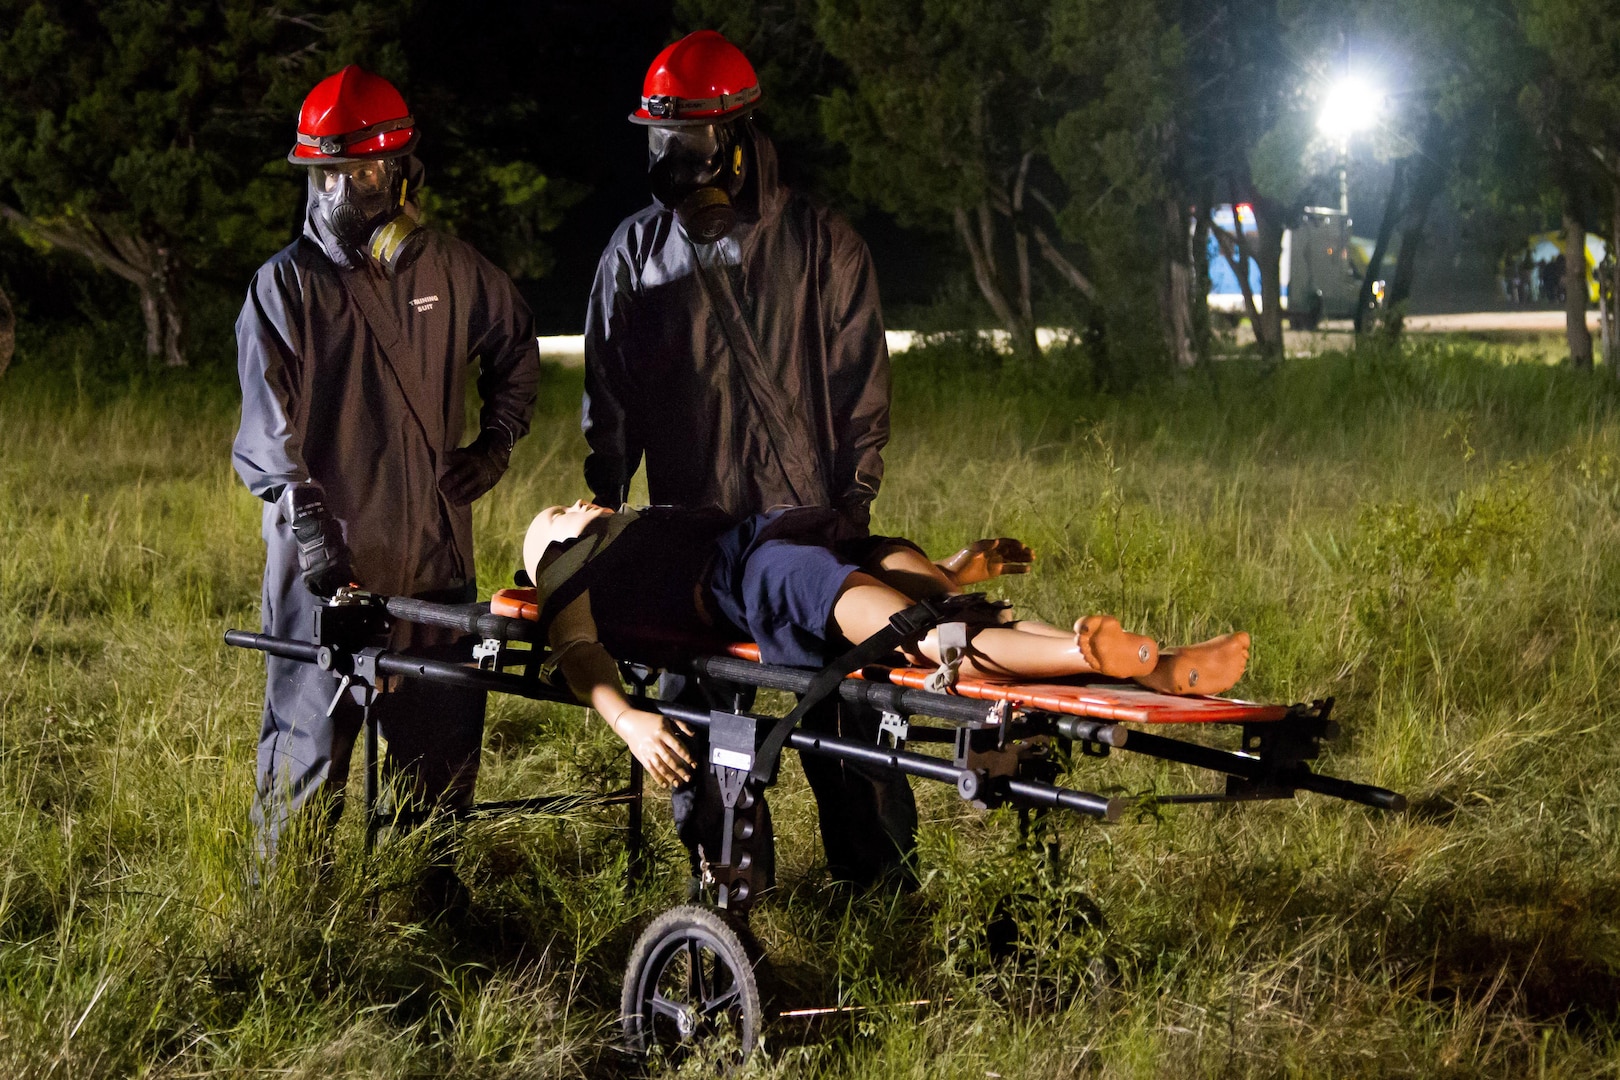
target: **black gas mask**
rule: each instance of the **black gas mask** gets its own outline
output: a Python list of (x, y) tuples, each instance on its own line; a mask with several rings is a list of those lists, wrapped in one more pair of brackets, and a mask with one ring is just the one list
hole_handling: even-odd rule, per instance
[(423, 238), (413, 214), (407, 210), (407, 196), (420, 182), (420, 169), (407, 170), (404, 158), (369, 159), (309, 168), (309, 194), (312, 220), (328, 254), (339, 265), (352, 268), (367, 254), (391, 274), (405, 263)]
[(696, 244), (711, 244), (723, 238), (735, 225), (737, 214), (733, 201), (742, 189), (744, 174), (744, 152), (733, 123), (672, 127), (649, 126), (649, 177), (653, 196), (665, 207), (673, 210), (685, 233)]

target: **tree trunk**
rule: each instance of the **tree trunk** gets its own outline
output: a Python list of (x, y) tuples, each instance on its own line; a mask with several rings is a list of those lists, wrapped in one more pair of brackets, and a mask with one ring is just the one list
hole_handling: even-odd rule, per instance
[(1359, 291), (1357, 308), (1354, 318), (1354, 331), (1358, 340), (1364, 332), (1366, 316), (1375, 302), (1374, 289), (1397, 221), (1401, 214), (1401, 205), (1405, 190), (1405, 181), (1408, 159), (1400, 158), (1395, 161), (1392, 179), (1374, 250), (1372, 254)]
[(1089, 301), (1095, 302), (1096, 292), (1094, 284), (1058, 250), (1053, 242), (1041, 227), (1036, 226), (1031, 230), (1043, 257), (1062, 278), (1085, 297)]
[(1193, 289), (1194, 276), (1190, 262), (1189, 239), (1189, 225), (1176, 198), (1166, 198), (1162, 205), (1164, 234), (1161, 240), (1164, 250), (1159, 281), (1161, 320), (1168, 352), (1178, 368), (1189, 368), (1195, 365), (1198, 354), (1194, 344)]
[(993, 221), (988, 203), (982, 203), (976, 208), (977, 228), (971, 223), (966, 209), (957, 208), (954, 213), (954, 220), (959, 237), (967, 248), (977, 285), (998, 319), (1008, 331), (1013, 351), (1018, 355), (1033, 356), (1039, 353), (1032, 320), (1026, 322), (1015, 311), (1002, 284), (995, 260), (993, 240)]
[(1195, 221), (1190, 252), (1194, 271), (1193, 304), (1195, 346), (1198, 357), (1207, 360), (1211, 357), (1211, 322), (1208, 300), (1211, 284), (1208, 255), (1211, 226), (1212, 199), (1208, 193), (1200, 197), (1195, 213)]
[(183, 340), (184, 319), (177, 268), (168, 248), (112, 225), (88, 219), (78, 219), (65, 223), (47, 223), (36, 220), (8, 205), (0, 204), (0, 218), (21, 232), (52, 246), (83, 257), (99, 268), (109, 271), (137, 287), (145, 329), (145, 347), (148, 358), (163, 357), (168, 366), (186, 365)]
[(1381, 320), (1382, 332), (1391, 340), (1398, 339), (1403, 330), (1405, 310), (1415, 279), (1415, 264), (1422, 242), (1428, 215), (1435, 199), (1443, 188), (1447, 173), (1444, 141), (1436, 126), (1431, 124), (1428, 130), (1434, 137), (1428, 140), (1426, 152), (1417, 157), (1415, 167), (1409, 177), (1407, 204), (1401, 216), (1401, 235), (1395, 273), (1386, 290), (1385, 311)]
[(1585, 230), (1576, 214), (1573, 199), (1566, 196), (1563, 214), (1564, 233), (1566, 334), (1570, 360), (1576, 370), (1591, 370), (1593, 363), (1592, 338), (1586, 324), (1586, 312), (1589, 301), (1586, 276)]
[(1284, 345), (1281, 300), (1281, 280), (1280, 267), (1285, 226), (1282, 217), (1282, 207), (1269, 199), (1257, 198), (1252, 201), (1257, 223), (1257, 254), (1261, 277), (1260, 322), (1256, 327), (1256, 341), (1263, 357), (1274, 360), (1282, 359)]
[(1611, 233), (1605, 262), (1609, 280), (1600, 283), (1600, 292), (1606, 288), (1608, 302), (1607, 307), (1605, 361), (1608, 366), (1610, 377), (1620, 381), (1620, 174), (1616, 174), (1612, 179)]
[(1258, 337), (1261, 323), (1259, 308), (1253, 293), (1248, 270), (1249, 263), (1256, 260), (1256, 256), (1243, 236), (1243, 229), (1237, 203), (1233, 202), (1234, 232), (1228, 233), (1211, 223), (1211, 227), (1217, 234), (1219, 248), (1237, 280), (1251, 326)]
[(14, 311), (8, 298), (4, 291), (0, 289), (0, 376), (4, 375), (14, 355), (15, 337), (15, 320)]
[(1023, 157), (1013, 187), (1010, 216), (1014, 232), (1014, 244), (1018, 278), (1019, 318), (1033, 330), (1035, 323), (1032, 302), (1031, 266), (1028, 229), (1023, 212), (1024, 198), (1029, 170), (1033, 157), (1033, 152), (1026, 152)]

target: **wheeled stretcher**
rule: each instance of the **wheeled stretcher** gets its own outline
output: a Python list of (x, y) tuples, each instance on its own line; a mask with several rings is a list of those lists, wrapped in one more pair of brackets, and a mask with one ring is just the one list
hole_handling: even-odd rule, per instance
[[(1321, 742), (1336, 735), (1331, 699), (1292, 705), (1265, 705), (1223, 698), (1163, 696), (1132, 684), (1081, 681), (1006, 684), (962, 677), (941, 688), (940, 673), (910, 667), (872, 641), (820, 672), (761, 663), (751, 642), (649, 642), (647, 655), (662, 658), (657, 667), (638, 656), (618, 657), (634, 705), (708, 731), (709, 761), (724, 803), (722, 851), (706, 854), (704, 878), (714, 906), (685, 904), (656, 918), (636, 943), (626, 973), (621, 1017), (631, 1050), (676, 1049), (728, 1023), (745, 1049), (756, 1044), (765, 1020), (753, 968), (759, 958), (740, 920), (761, 889), (755, 870), (763, 791), (774, 782), (782, 749), (850, 761), (952, 785), (962, 799), (981, 809), (1007, 805), (1036, 814), (1062, 809), (1109, 821), (1144, 804), (1231, 802), (1291, 798), (1302, 790), (1386, 810), (1404, 810), (1405, 798), (1394, 791), (1314, 772)], [(226, 643), (320, 666), (334, 677), (334, 696), (355, 692), (368, 704), (403, 678), (577, 705), (567, 689), (548, 682), (545, 650), (533, 589), (497, 591), (489, 604), (449, 605), (344, 590), (317, 611), (309, 641), (228, 630)], [(1205, 769), (1225, 779), (1219, 789), (1128, 798), (1108, 797), (1056, 783), (1087, 759), (1107, 757), (1116, 750)], [(706, 711), (652, 698), (647, 691), (663, 669), (722, 686), (776, 690), (798, 695), (799, 705), (783, 718), (737, 708)], [(626, 787), (606, 793), (570, 793), (476, 805), (474, 815), (563, 812), (589, 805), (627, 805), (627, 843), (633, 875), (642, 867), (642, 769), (632, 757)], [(384, 644), (390, 619), (455, 629), (476, 639), (472, 662), (462, 664), (391, 651)], [(867, 742), (800, 729), (795, 722), (811, 701), (833, 695), (879, 716), (877, 741)], [(368, 710), (365, 732), (365, 811), (368, 847), (379, 828), (377, 732)], [(950, 611), (925, 602), (895, 617), (897, 637), (948, 620)], [(1182, 731), (1238, 731), (1236, 750), (1180, 738)], [(949, 753), (919, 753), (916, 744), (941, 744)]]

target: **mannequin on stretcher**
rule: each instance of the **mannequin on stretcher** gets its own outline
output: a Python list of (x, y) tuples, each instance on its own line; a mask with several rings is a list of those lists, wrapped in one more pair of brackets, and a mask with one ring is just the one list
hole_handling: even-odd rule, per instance
[[(689, 778), (694, 762), (661, 715), (632, 708), (622, 691), (615, 655), (656, 631), (677, 639), (727, 633), (755, 639), (765, 662), (816, 667), (888, 626), (890, 617), (921, 600), (957, 595), (963, 586), (1028, 569), (1034, 554), (1015, 539), (980, 540), (940, 563), (931, 562), (911, 541), (885, 536), (840, 541), (835, 514), (815, 507), (778, 510), (734, 522), (717, 513), (657, 508), (617, 511), (581, 501), (570, 507), (550, 507), (534, 518), (525, 541), (524, 562), (538, 589), (540, 613), (556, 665), (577, 697), (599, 711), (656, 780), (668, 784)], [(1128, 632), (1110, 615), (1087, 615), (1067, 631), (1031, 620), (1013, 620), (1005, 608), (987, 603), (962, 614), (969, 636), (959, 671), (965, 676), (1006, 681), (1092, 675), (1131, 680), (1162, 694), (1220, 694), (1236, 683), (1246, 667), (1250, 636), (1242, 631), (1177, 649), (1163, 649), (1150, 638)], [(939, 630), (931, 630), (916, 644), (914, 663), (940, 663)]]

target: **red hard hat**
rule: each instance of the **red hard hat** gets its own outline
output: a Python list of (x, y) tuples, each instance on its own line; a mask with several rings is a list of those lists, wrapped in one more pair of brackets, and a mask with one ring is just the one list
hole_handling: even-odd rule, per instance
[(644, 79), (641, 105), (628, 119), (639, 124), (669, 127), (722, 122), (744, 113), (760, 101), (762, 95), (756, 72), (744, 54), (715, 30), (697, 30), (665, 48), (655, 57)]
[(402, 95), (389, 81), (352, 64), (318, 83), (305, 98), (299, 114), (297, 141), (288, 158), (292, 163), (306, 165), (332, 164), (371, 158), (388, 158), (408, 154), (415, 146), (419, 136)]

